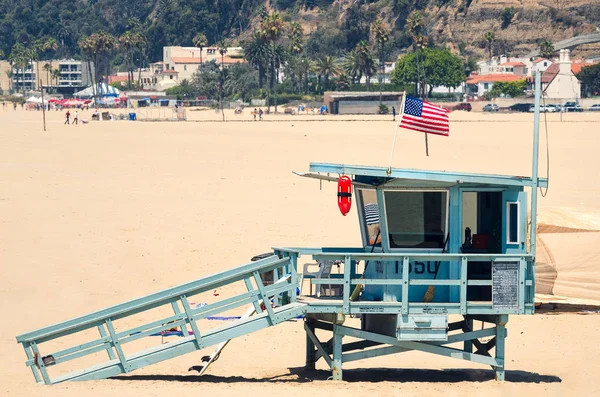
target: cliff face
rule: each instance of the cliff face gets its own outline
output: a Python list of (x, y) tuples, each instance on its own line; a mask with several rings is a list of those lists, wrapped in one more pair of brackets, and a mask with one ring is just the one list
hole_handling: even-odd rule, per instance
[[(579, 35), (597, 31), (600, 26), (600, 0), (545, 0), (540, 1), (528, 0), (474, 0), (469, 4), (469, 0), (456, 0), (443, 7), (428, 7), (426, 11), (432, 21), (430, 33), (436, 41), (448, 43), (449, 46), (460, 47), (463, 52), (476, 54), (483, 56), (486, 52), (486, 45), (483, 37), (486, 32), (491, 31), (495, 32), (495, 40), (492, 51), (497, 54), (524, 55), (537, 48), (537, 42), (544, 39), (555, 42)], [(577, 56), (600, 55), (599, 45), (582, 46), (573, 53)]]

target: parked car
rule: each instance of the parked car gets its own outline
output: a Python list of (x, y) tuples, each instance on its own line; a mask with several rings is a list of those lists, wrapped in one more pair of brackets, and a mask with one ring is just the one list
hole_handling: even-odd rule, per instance
[(592, 111), (600, 111), (600, 103), (598, 104), (594, 104), (589, 107), (589, 110)]
[[(554, 105), (540, 105), (540, 111), (541, 113), (548, 112), (555, 112), (557, 111)], [(535, 110), (535, 105), (532, 105), (530, 109), (529, 108), (529, 112), (534, 112)]]
[(548, 112), (561, 112), (562, 110), (561, 106), (557, 104), (549, 104), (545, 106)]
[(470, 112), (472, 109), (472, 107), (470, 103), (466, 102), (460, 102), (455, 108), (455, 110), (465, 110)]
[(533, 104), (527, 103), (518, 103), (510, 106), (509, 109), (511, 111), (525, 112), (529, 112), (532, 107), (533, 109)]
[(583, 112), (584, 109), (577, 103), (575, 102), (566, 102), (563, 106), (563, 111), (566, 112)]
[(483, 107), (483, 111), (486, 112), (495, 112), (499, 111), (499, 107), (497, 104), (493, 104), (489, 103), (491, 104), (487, 104)]

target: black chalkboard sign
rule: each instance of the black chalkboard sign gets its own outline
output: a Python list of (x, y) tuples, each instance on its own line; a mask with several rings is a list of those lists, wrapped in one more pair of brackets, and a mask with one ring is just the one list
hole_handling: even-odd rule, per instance
[(518, 290), (519, 262), (493, 262), (492, 267), (492, 299), (493, 309), (518, 309)]

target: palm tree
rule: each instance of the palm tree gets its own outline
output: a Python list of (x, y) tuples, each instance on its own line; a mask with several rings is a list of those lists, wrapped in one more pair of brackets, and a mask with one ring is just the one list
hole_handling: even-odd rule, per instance
[(367, 91), (370, 91), (370, 80), (373, 75), (377, 72), (368, 43), (363, 40), (356, 45), (355, 51), (359, 60), (360, 70), (361, 75), (366, 77), (366, 83)]
[[(95, 73), (92, 73), (91, 63), (96, 61), (98, 57), (97, 49), (94, 40), (90, 37), (84, 37), (79, 40), (78, 45), (85, 59), (87, 59), (88, 70), (90, 78), (92, 81), (92, 88), (94, 99), (96, 99), (96, 82)], [(97, 67), (95, 63), (95, 68)]]
[(413, 11), (408, 17), (406, 21), (406, 27), (407, 35), (411, 38), (413, 42), (413, 46), (415, 50), (420, 46), (422, 47), (425, 36), (425, 23), (422, 15), (417, 11)]
[(371, 32), (373, 33), (376, 43), (378, 44), (380, 53), (379, 66), (380, 71), (379, 76), (380, 100), (380, 106), (382, 103), (382, 83), (384, 71), (384, 48), (385, 44), (389, 41), (390, 32), (383, 22), (383, 21), (379, 16), (371, 27)]
[(269, 87), (267, 98), (268, 111), (270, 111), (270, 105), (269, 96), (271, 88), (275, 88), (275, 112), (277, 112), (276, 91), (276, 75), (275, 77), (276, 70), (275, 63), (278, 57), (276, 50), (276, 43), (284, 32), (285, 23), (281, 17), (276, 11), (261, 20), (261, 30), (268, 43), (271, 45), (272, 54), (269, 71), (270, 76)]
[(493, 43), (495, 40), (495, 34), (493, 31), (489, 31), (484, 34), (484, 39), (487, 45), (488, 49), (489, 56), (489, 60), (491, 60), (492, 56), (492, 47)]
[(251, 65), (257, 68), (259, 72), (259, 85), (262, 89), (269, 63), (272, 56), (271, 53), (271, 48), (265, 38), (260, 32), (255, 32), (252, 37), (251, 40), (243, 44), (244, 57), (249, 63)]
[(361, 69), (360, 58), (355, 50), (350, 50), (352, 51), (348, 52), (342, 62), (342, 68), (345, 74), (351, 78), (352, 84), (354, 84), (357, 76), (360, 82), (361, 76)]
[(58, 68), (56, 69), (51, 70), (51, 77), (56, 80), (55, 81), (56, 86), (60, 85), (59, 84), (59, 78), (61, 77), (61, 73), (59, 69)]
[[(24, 80), (24, 75), (25, 67), (29, 64), (30, 55), (28, 49), (21, 44), (17, 42), (12, 48), (9, 57), (9, 62), (16, 68), (21, 70), (21, 82), (25, 81)], [(19, 90), (19, 85), (17, 85), (17, 93)], [(18, 81), (18, 74), (17, 79)]]
[(135, 45), (135, 40), (134, 36), (131, 31), (128, 31), (119, 37), (119, 45), (122, 50), (124, 50), (125, 54), (126, 61), (127, 67), (128, 87), (132, 87), (131, 86), (133, 79), (133, 49)]
[(221, 57), (221, 69), (219, 89), (219, 99), (223, 120), (225, 122), (225, 118), (223, 108), (223, 96), (224, 74), (224, 56), (226, 55), (229, 44), (227, 40), (221, 40), (217, 45), (217, 49)]
[(305, 56), (303, 56), (300, 60), (298, 64), (298, 71), (300, 83), (301, 85), (304, 78), (303, 91), (306, 94), (308, 94), (308, 75), (311, 70), (311, 62), (309, 58)]
[(318, 77), (319, 83), (319, 92), (323, 95), (324, 90), (321, 84), (321, 76), (325, 77), (324, 78), (324, 88), (328, 90), (328, 81), (330, 75), (336, 76), (340, 73), (340, 69), (337, 64), (336, 58), (329, 56), (321, 56), (315, 60), (314, 66), (314, 70)]
[(200, 51), (200, 69), (202, 69), (203, 62), (202, 55), (203, 48), (205, 48), (208, 44), (207, 38), (206, 37), (204, 33), (199, 33), (193, 38), (193, 42), (194, 46), (198, 47)]
[(46, 71), (47, 77), (48, 86), (49, 85), (51, 85), (50, 77), (50, 73), (52, 69), (51, 63), (45, 63), (43, 66), (43, 70)]
[(555, 50), (553, 44), (548, 40), (545, 39), (540, 42), (538, 46), (540, 53), (541, 56), (547, 58), (552, 58), (555, 52)]

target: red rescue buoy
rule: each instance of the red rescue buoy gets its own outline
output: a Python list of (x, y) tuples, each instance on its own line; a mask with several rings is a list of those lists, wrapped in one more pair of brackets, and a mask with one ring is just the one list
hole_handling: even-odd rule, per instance
[(338, 194), (337, 192), (338, 200), (338, 206), (341, 212), (344, 216), (350, 211), (352, 202), (352, 182), (350, 177), (343, 175), (338, 180)]

